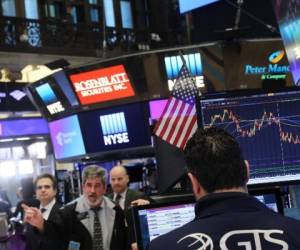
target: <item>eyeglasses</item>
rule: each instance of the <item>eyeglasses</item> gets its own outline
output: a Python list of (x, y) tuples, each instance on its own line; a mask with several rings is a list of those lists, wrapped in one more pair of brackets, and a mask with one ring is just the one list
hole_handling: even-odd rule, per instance
[(38, 190), (41, 190), (42, 188), (46, 189), (50, 189), (52, 187), (49, 185), (39, 185), (41, 186), (36, 186), (37, 191)]

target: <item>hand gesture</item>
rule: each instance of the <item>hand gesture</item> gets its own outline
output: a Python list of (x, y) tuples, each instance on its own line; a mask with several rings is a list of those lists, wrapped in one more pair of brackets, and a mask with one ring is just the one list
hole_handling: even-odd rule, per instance
[(41, 212), (38, 208), (32, 207), (30, 207), (24, 204), (21, 205), (24, 210), (24, 221), (30, 224), (30, 225), (35, 226), (38, 230), (43, 231), (44, 227), (44, 220)]

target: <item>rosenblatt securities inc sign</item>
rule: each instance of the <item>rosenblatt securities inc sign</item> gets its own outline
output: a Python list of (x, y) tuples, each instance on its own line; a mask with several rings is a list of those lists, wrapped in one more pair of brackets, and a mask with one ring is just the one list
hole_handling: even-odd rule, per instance
[(123, 65), (118, 65), (112, 67), (95, 70), (77, 74), (70, 75), (70, 78), (75, 89), (77, 95), (82, 105), (95, 103), (128, 97), (136, 95), (135, 94), (127, 74)]

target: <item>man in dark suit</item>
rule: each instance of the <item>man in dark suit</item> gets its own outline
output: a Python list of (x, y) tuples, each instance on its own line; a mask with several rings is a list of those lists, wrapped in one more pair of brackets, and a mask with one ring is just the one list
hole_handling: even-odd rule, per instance
[(129, 178), (127, 171), (125, 167), (121, 165), (117, 165), (112, 168), (110, 172), (110, 182), (113, 192), (107, 195), (111, 199), (122, 208), (125, 212), (125, 216), (128, 226), (127, 231), (128, 229), (128, 234), (129, 242), (128, 249), (133, 249), (133, 250), (137, 249), (136, 242), (134, 234), (132, 217), (129, 209), (133, 206), (149, 204), (149, 198), (143, 193), (128, 188)]
[(59, 212), (54, 220), (44, 220), (41, 213), (38, 209), (24, 205), (25, 213), (25, 221), (38, 228), (42, 233), (43, 237), (42, 241), (43, 249), (56, 250), (65, 250), (69, 249), (84, 250), (125, 250), (126, 244), (125, 225), (124, 214), (121, 208), (117, 206), (108, 198), (103, 196), (106, 190), (106, 170), (95, 165), (92, 165), (85, 168), (82, 173), (83, 191), (83, 195), (63, 208)]
[[(57, 192), (57, 182), (54, 176), (50, 174), (46, 173), (41, 175), (37, 177), (34, 183), (36, 192), (36, 197), (39, 202), (40, 203), (38, 207), (42, 214), (43, 219), (50, 220), (55, 218), (55, 214), (59, 211), (60, 205), (55, 199)], [(37, 250), (41, 249), (41, 237), (40, 233), (36, 228), (27, 223), (25, 237), (26, 235), (26, 250)]]

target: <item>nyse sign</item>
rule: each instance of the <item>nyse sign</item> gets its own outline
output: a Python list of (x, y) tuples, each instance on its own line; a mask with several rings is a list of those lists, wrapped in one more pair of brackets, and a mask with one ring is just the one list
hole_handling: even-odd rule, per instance
[[(195, 83), (197, 87), (197, 88), (201, 88), (205, 86), (204, 81), (204, 76), (203, 75), (199, 76), (193, 77), (195, 79)], [(168, 80), (168, 87), (169, 91), (172, 91), (174, 85), (176, 81), (176, 79), (172, 80)]]
[(104, 144), (107, 146), (108, 145), (113, 145), (118, 144), (127, 143), (129, 142), (128, 133), (126, 132), (122, 133), (121, 133), (109, 135), (103, 136), (104, 140)]
[(59, 113), (65, 111), (65, 109), (59, 100), (58, 102), (56, 102), (52, 104), (47, 105), (47, 108), (49, 112), (51, 115)]
[(119, 144), (128, 143), (130, 142), (129, 137), (128, 135), (126, 121), (124, 112), (118, 112), (120, 113), (116, 113), (100, 116), (100, 122), (102, 130), (104, 143), (106, 146)]

